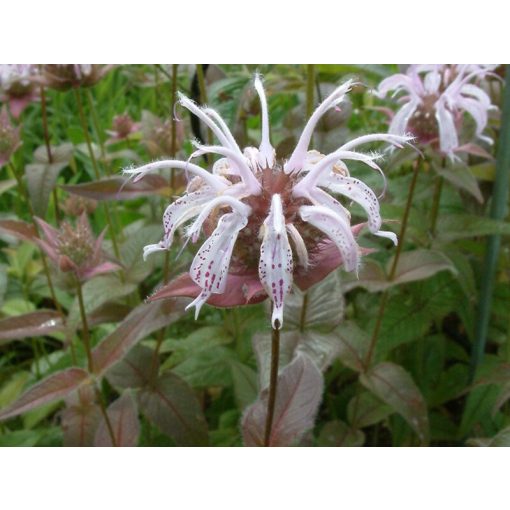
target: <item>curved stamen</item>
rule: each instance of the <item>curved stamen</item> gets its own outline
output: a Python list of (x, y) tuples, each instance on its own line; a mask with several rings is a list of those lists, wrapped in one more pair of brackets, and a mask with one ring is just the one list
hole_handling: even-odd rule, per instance
[(269, 119), (267, 101), (263, 85), (259, 75), (255, 75), (254, 86), (259, 96), (261, 108), (262, 129), (261, 136), (261, 142), (259, 148), (260, 153), (259, 156), (259, 164), (263, 167), (267, 166), (268, 168), (272, 168), (274, 161), (274, 149), (270, 142)]
[(353, 84), (351, 79), (339, 87), (318, 106), (308, 121), (294, 150), (291, 156), (284, 166), (284, 171), (287, 173), (301, 169), (305, 160), (307, 151), (311, 140), (312, 135), (319, 120), (328, 110), (336, 106), (343, 101), (345, 95), (351, 88)]
[(133, 182), (137, 182), (149, 173), (159, 170), (176, 168), (191, 172), (191, 173), (200, 177), (210, 186), (219, 191), (226, 189), (229, 185), (228, 181), (225, 180), (216, 175), (212, 174), (199, 166), (189, 162), (174, 160), (163, 160), (150, 163), (137, 168), (123, 170), (123, 174), (133, 176)]
[(190, 156), (193, 157), (207, 153), (212, 153), (221, 155), (231, 160), (236, 166), (242, 179), (250, 193), (256, 195), (261, 193), (261, 186), (255, 177), (248, 164), (245, 158), (241, 153), (222, 146), (212, 146), (202, 145), (194, 141), (193, 144), (198, 150)]
[(179, 92), (178, 94), (179, 98), (179, 103), (184, 107), (194, 114), (200, 119), (211, 129), (218, 139), (223, 146), (234, 149), (236, 147), (232, 147), (231, 143), (220, 127), (212, 120), (210, 116), (205, 113), (204, 110), (183, 94)]

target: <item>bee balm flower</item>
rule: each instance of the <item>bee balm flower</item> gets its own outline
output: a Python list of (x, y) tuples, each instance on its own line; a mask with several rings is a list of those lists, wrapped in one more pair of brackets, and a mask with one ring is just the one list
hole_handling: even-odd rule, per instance
[(193, 176), (184, 195), (168, 206), (163, 216), (164, 235), (160, 243), (145, 246), (144, 257), (156, 251), (170, 249), (177, 228), (193, 220), (185, 232), (186, 239), (196, 242), (203, 230), (208, 237), (199, 249), (191, 265), (189, 274), (198, 291), (189, 307), (195, 307), (197, 316), (202, 305), (217, 294), (239, 294), (241, 285), (247, 298), (256, 292), (257, 284), (253, 278), (240, 278), (256, 269), (261, 286), (273, 302), (272, 325), (281, 328), (285, 298), (291, 290), (294, 276), (322, 271), (314, 259), (318, 247), (333, 245), (347, 271), (357, 271), (362, 251), (354, 238), (360, 227), (351, 228), (349, 211), (332, 195), (345, 197), (361, 205), (368, 215), (368, 227), (373, 234), (389, 238), (396, 244), (396, 234), (382, 231), (378, 199), (372, 190), (361, 181), (350, 176), (344, 161), (353, 160), (360, 161), (382, 173), (376, 162), (378, 155), (361, 153), (353, 150), (362, 144), (380, 141), (401, 147), (410, 137), (388, 134), (364, 135), (345, 144), (336, 151), (326, 156), (308, 148), (312, 134), (319, 120), (328, 110), (337, 106), (351, 87), (351, 81), (339, 86), (317, 109), (308, 122), (289, 161), (279, 162), (270, 141), (269, 120), (266, 97), (261, 80), (256, 76), (255, 87), (260, 99), (262, 122), (261, 142), (259, 148), (249, 147), (241, 150), (224, 121), (214, 109), (198, 106), (182, 94), (178, 102), (203, 121), (215, 133), (220, 145), (208, 146), (195, 143), (196, 150), (189, 159), (208, 153), (222, 156), (214, 165), (211, 173), (193, 163), (173, 160), (156, 162), (124, 172), (139, 180), (150, 172), (165, 168), (183, 169)]
[(495, 108), (486, 92), (472, 81), (482, 78), (492, 71), (492, 66), (454, 64), (454, 65), (437, 64), (435, 65), (411, 65), (406, 74), (396, 74), (387, 78), (380, 83), (377, 92), (378, 97), (383, 97), (393, 90), (395, 95), (401, 94), (400, 101), (401, 107), (391, 121), (389, 132), (395, 134), (412, 133), (421, 144), (438, 143), (440, 152), (454, 159), (454, 153), (465, 148), (459, 144), (459, 134), (465, 111), (475, 120), (477, 138), (492, 145), (492, 139), (482, 134), (488, 122), (488, 112)]

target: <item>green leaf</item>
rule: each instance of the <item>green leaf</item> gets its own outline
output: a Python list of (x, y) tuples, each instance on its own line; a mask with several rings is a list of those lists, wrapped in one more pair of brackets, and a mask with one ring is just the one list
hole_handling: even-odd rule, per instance
[(181, 339), (168, 339), (163, 342), (160, 351), (162, 353), (172, 352), (171, 354), (163, 364), (161, 369), (165, 370), (176, 366), (183, 362), (189, 358), (195, 356), (199, 353), (220, 345), (225, 345), (232, 342), (233, 339), (223, 326), (207, 326), (196, 330), (185, 338)]
[[(83, 285), (83, 295), (85, 311), (87, 315), (98, 309), (107, 302), (113, 301), (131, 293), (136, 289), (136, 285), (132, 283), (122, 283), (116, 275), (106, 275), (91, 279)], [(81, 322), (79, 306), (79, 302), (76, 297), (71, 306), (67, 323), (70, 328), (78, 328)]]
[(393, 408), (396, 412), (402, 416), (416, 433), (422, 443), (427, 443), (429, 434), (429, 427), (427, 409), (424, 399), (420, 391), (415, 384), (412, 378), (404, 368), (391, 362), (384, 362), (379, 364), (360, 376), (360, 382), (376, 396)]
[(58, 176), (62, 169), (67, 166), (72, 156), (73, 146), (70, 144), (64, 144), (57, 147), (52, 147), (53, 162), (51, 164), (48, 160), (45, 147), (39, 147), (34, 153), (35, 163), (26, 166), (25, 171), (29, 195), (35, 214), (40, 217), (45, 217), (50, 194), (55, 187)]
[(286, 328), (294, 328), (304, 331), (311, 329), (330, 330), (336, 326), (342, 321), (344, 313), (344, 301), (339, 273), (334, 271), (323, 280), (312, 287), (306, 292), (302, 292), (299, 288), (295, 287), (292, 293), (286, 298), (285, 307), (284, 323)]
[(343, 324), (336, 329), (336, 332), (340, 341), (339, 357), (342, 363), (349, 368), (356, 371), (361, 372), (364, 370), (364, 361), (367, 355), (370, 343), (370, 338), (367, 333), (360, 328), (354, 323), (350, 321)]
[(390, 406), (386, 404), (369, 392), (363, 392), (355, 396), (349, 401), (347, 412), (348, 420), (354, 429), (368, 427), (384, 420), (395, 411)]
[(438, 220), (438, 229), (437, 240), (441, 242), (450, 242), (466, 238), (484, 236), (496, 234), (505, 235), (510, 235), (510, 223), (483, 217), (465, 214), (450, 214), (441, 216)]
[(321, 447), (356, 447), (363, 446), (365, 439), (363, 431), (354, 429), (341, 420), (334, 420), (326, 423), (322, 429), (318, 438), (317, 445)]
[(457, 166), (453, 168), (446, 168), (436, 167), (435, 169), (438, 174), (459, 189), (466, 191), (476, 199), (479, 203), (483, 203), (483, 197), (476, 178), (471, 171), (469, 167), (463, 166)]
[(234, 391), (238, 407), (242, 410), (254, 402), (257, 397), (258, 389), (257, 373), (251, 368), (235, 360), (231, 360), (230, 365), (232, 373), (232, 377), (234, 386)]
[(494, 447), (510, 447), (510, 427), (506, 427), (491, 438), (473, 438), (468, 440), (467, 444), (471, 446)]

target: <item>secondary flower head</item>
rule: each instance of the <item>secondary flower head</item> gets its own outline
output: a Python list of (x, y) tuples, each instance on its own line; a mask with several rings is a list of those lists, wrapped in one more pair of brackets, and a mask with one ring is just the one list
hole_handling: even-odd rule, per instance
[(90, 64), (45, 64), (42, 69), (43, 79), (43, 83), (49, 87), (58, 90), (64, 91), (72, 88), (87, 87), (94, 85), (111, 69), (112, 65)]
[(454, 64), (416, 64), (410, 66), (405, 74), (396, 74), (387, 78), (380, 83), (376, 93), (381, 98), (386, 96), (390, 91), (394, 91), (393, 96), (399, 96), (400, 108), (391, 121), (389, 132), (395, 134), (412, 133), (421, 144), (432, 143), (444, 155), (454, 158), (455, 152), (464, 149), (459, 141), (459, 137), (465, 111), (475, 120), (477, 138), (492, 145), (492, 139), (483, 134), (488, 121), (488, 112), (494, 108), (488, 95), (476, 82), (491, 72), (494, 66)]
[(34, 100), (36, 96), (34, 88), (35, 84), (34, 78), (37, 74), (38, 70), (36, 66), (32, 64), (0, 64), (0, 90), (2, 94), (1, 99), (9, 103), (10, 110), (14, 117), (18, 117), (29, 103)]
[(67, 223), (63, 223), (58, 231), (40, 218), (35, 219), (45, 235), (45, 239), (36, 238), (36, 242), (61, 271), (74, 273), (78, 280), (85, 281), (97, 275), (118, 270), (120, 266), (104, 259), (102, 248), (102, 243), (105, 231), (95, 240), (90, 225), (84, 212), (78, 220), (75, 228)]
[(113, 118), (112, 125), (112, 129), (107, 131), (107, 133), (110, 137), (107, 143), (112, 143), (123, 140), (128, 139), (131, 135), (139, 130), (139, 124), (134, 122), (130, 115), (126, 113), (118, 115)]
[(360, 227), (351, 228), (350, 213), (334, 196), (342, 196), (361, 205), (368, 217), (368, 228), (374, 234), (398, 242), (394, 233), (382, 231), (378, 199), (372, 190), (360, 180), (350, 176), (345, 161), (352, 160), (358, 161), (383, 174), (376, 161), (380, 155), (360, 153), (355, 150), (359, 145), (381, 141), (401, 147), (410, 137), (388, 134), (377, 134), (362, 136), (346, 143), (333, 153), (326, 155), (309, 149), (312, 134), (319, 120), (326, 112), (340, 103), (352, 85), (350, 81), (337, 88), (317, 109), (309, 120), (290, 158), (286, 161), (279, 161), (271, 144), (267, 100), (261, 80), (257, 75), (254, 85), (261, 103), (262, 134), (260, 146), (240, 149), (225, 122), (214, 109), (198, 106), (182, 94), (179, 103), (200, 118), (215, 134), (220, 145), (206, 146), (195, 142), (196, 150), (189, 159), (209, 153), (221, 156), (210, 172), (190, 162), (172, 160), (154, 162), (139, 168), (124, 171), (138, 180), (150, 172), (164, 168), (183, 169), (193, 176), (184, 195), (168, 206), (163, 216), (164, 235), (160, 243), (145, 246), (144, 257), (156, 251), (170, 249), (177, 228), (193, 220), (185, 232), (186, 239), (196, 243), (202, 231), (208, 236), (192, 262), (189, 275), (200, 291), (190, 306), (195, 307), (197, 316), (202, 305), (216, 294), (239, 294), (239, 276), (255, 269), (264, 290), (273, 302), (272, 325), (277, 328), (282, 326), (284, 302), (292, 287), (294, 275), (322, 271), (313, 261), (316, 247), (333, 245), (347, 271), (358, 271), (361, 250), (354, 238)]
[(15, 127), (12, 123), (8, 113), (4, 106), (0, 112), (0, 168), (9, 161), (11, 157), (21, 144), (19, 131), (19, 127)]

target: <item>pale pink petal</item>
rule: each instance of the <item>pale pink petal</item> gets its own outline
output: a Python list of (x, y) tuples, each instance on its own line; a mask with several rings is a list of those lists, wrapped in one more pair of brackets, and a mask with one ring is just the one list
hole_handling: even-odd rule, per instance
[(273, 194), (270, 211), (263, 225), (264, 235), (260, 250), (259, 269), (259, 277), (264, 288), (270, 297), (273, 303), (272, 324), (274, 329), (282, 327), (283, 322), (283, 315), (284, 301), (292, 286), (292, 280), (293, 264), (292, 253), (287, 234), (280, 195)]
[(214, 198), (215, 192), (209, 187), (203, 187), (196, 191), (185, 195), (168, 206), (164, 213), (163, 218), (164, 235), (162, 240), (158, 243), (144, 246), (144, 260), (150, 253), (169, 249), (172, 243), (174, 234), (178, 228), (191, 219), (199, 214), (205, 204)]
[(291, 156), (284, 166), (284, 171), (288, 173), (301, 170), (303, 167), (310, 142), (317, 123), (328, 110), (335, 107), (342, 102), (347, 92), (351, 89), (353, 82), (350, 80), (345, 83), (333, 91), (333, 93), (324, 100), (314, 112), (308, 121), (294, 150)]
[(288, 234), (289, 234), (293, 242), (295, 251), (297, 255), (299, 263), (302, 267), (307, 268), (309, 263), (308, 252), (304, 241), (301, 235), (297, 229), (293, 224), (287, 224), (286, 226)]
[(458, 136), (453, 117), (450, 111), (448, 111), (443, 101), (438, 101), (436, 105), (436, 118), (438, 122), (440, 139), (440, 147), (442, 152), (446, 154), (452, 154), (454, 150), (458, 147)]
[(137, 168), (123, 170), (123, 174), (133, 176), (133, 181), (136, 182), (143, 178), (147, 174), (158, 170), (175, 168), (184, 170), (200, 177), (210, 186), (216, 190), (221, 191), (227, 188), (229, 184), (226, 180), (216, 175), (214, 175), (195, 164), (188, 162), (173, 160), (164, 160), (162, 161), (156, 161)]
[(332, 191), (343, 195), (359, 204), (365, 211), (368, 217), (368, 226), (370, 231), (377, 236), (384, 237), (391, 239), (397, 245), (397, 239), (394, 233), (391, 232), (379, 231), (382, 223), (380, 212), (379, 202), (375, 194), (368, 186), (358, 179), (347, 177), (331, 172), (328, 176), (324, 177), (319, 183)]
[(218, 197), (208, 200), (201, 209), (202, 209), (196, 220), (188, 229), (186, 233), (187, 237), (191, 238), (194, 243), (197, 239), (203, 224), (213, 210), (219, 207), (227, 206), (244, 218), (247, 218), (251, 212), (251, 207), (237, 199), (228, 195), (220, 195)]
[(270, 143), (269, 120), (267, 101), (263, 85), (260, 76), (257, 74), (255, 78), (254, 85), (257, 92), (258, 93), (261, 106), (261, 117), (262, 123), (261, 142), (259, 148), (259, 163), (262, 168), (269, 167), (267, 168), (272, 168), (274, 161), (274, 149)]
[(393, 134), (402, 135), (406, 134), (409, 131), (407, 127), (410, 119), (415, 112), (418, 105), (418, 101), (412, 100), (402, 106), (397, 112), (390, 123), (389, 132)]
[(359, 260), (359, 255), (358, 246), (351, 231), (350, 227), (346, 219), (336, 214), (324, 206), (301, 206), (299, 212), (302, 219), (324, 233), (334, 242), (341, 254), (346, 271), (358, 270)]

